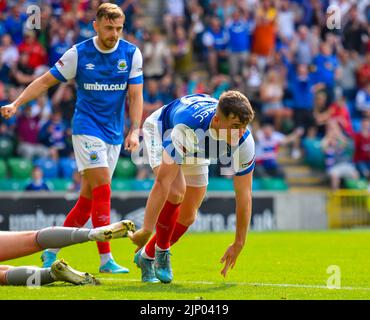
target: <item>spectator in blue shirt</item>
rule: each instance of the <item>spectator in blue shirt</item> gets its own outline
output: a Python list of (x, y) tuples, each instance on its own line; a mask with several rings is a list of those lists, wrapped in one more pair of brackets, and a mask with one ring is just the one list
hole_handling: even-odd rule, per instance
[(202, 41), (206, 49), (206, 54), (211, 74), (213, 75), (218, 73), (219, 66), (221, 62), (225, 61), (228, 55), (226, 50), (228, 45), (228, 35), (226, 31), (221, 24), (220, 19), (216, 17), (212, 17), (209, 29), (203, 34)]
[(49, 58), (49, 65), (54, 65), (65, 52), (74, 44), (67, 40), (67, 34), (68, 30), (65, 27), (61, 26), (58, 30), (58, 35), (56, 39), (52, 44), (50, 49)]
[(5, 27), (6, 31), (10, 34), (15, 44), (18, 45), (23, 41), (23, 27), (25, 22), (27, 18), (27, 15), (21, 12), (19, 5), (16, 5), (11, 9), (10, 14), (6, 20), (5, 21)]
[(62, 113), (59, 111), (55, 111), (51, 116), (50, 120), (45, 123), (41, 129), (39, 135), (39, 139), (41, 143), (48, 147), (53, 148), (59, 151), (60, 155), (62, 155), (67, 146), (66, 143), (67, 126), (65, 124), (63, 120)]
[(336, 76), (337, 69), (339, 64), (337, 57), (333, 55), (332, 50), (329, 44), (325, 42), (321, 44), (320, 49), (321, 52), (313, 59), (315, 83), (321, 83), (325, 84), (328, 96), (328, 100), (331, 102), (334, 97), (334, 88)]
[(156, 110), (163, 106), (163, 102), (161, 93), (159, 89), (159, 84), (156, 80), (152, 79), (149, 79), (146, 83), (146, 84), (143, 91), (143, 98), (144, 102), (143, 107), (143, 114), (142, 121), (143, 121)]
[(232, 18), (227, 25), (227, 28), (229, 40), (229, 47), (230, 53), (229, 55), (230, 73), (233, 76), (237, 75), (242, 73), (242, 68), (245, 64), (248, 58), (248, 53), (250, 52), (251, 42), (251, 34), (254, 27), (254, 21), (248, 18), (248, 13), (238, 10), (233, 12)]
[(32, 181), (26, 186), (25, 190), (28, 191), (50, 191), (49, 187), (47, 185), (43, 179), (43, 173), (40, 167), (34, 167), (32, 171)]
[(313, 113), (314, 97), (314, 90), (315, 88), (313, 80), (309, 72), (308, 65), (304, 64), (299, 64), (296, 69), (296, 73), (294, 77), (289, 85), (289, 90), (292, 96), (293, 121), (296, 127), (302, 127), (306, 128), (311, 127), (314, 123)]
[(95, 12), (91, 10), (87, 10), (89, 11), (86, 11), (81, 19), (78, 23), (79, 32), (78, 33), (78, 37), (76, 43), (81, 42), (90, 38), (96, 35), (96, 33), (93, 27), (92, 21), (94, 20), (95, 16)]

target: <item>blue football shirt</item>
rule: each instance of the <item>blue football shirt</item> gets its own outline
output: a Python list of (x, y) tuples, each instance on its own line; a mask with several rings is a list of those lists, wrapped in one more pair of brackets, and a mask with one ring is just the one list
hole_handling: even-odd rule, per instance
[(127, 93), (127, 87), (131, 84), (139, 84), (143, 83), (142, 63), (142, 56), (140, 50), (134, 45), (122, 39), (118, 41), (114, 48), (104, 51), (99, 48), (97, 44), (97, 37), (93, 37), (75, 45), (64, 54), (50, 70), (51, 74), (60, 81), (66, 81), (74, 78), (77, 84), (77, 98), (75, 112), (72, 121), (72, 131), (73, 135), (89, 135), (97, 137), (109, 144), (115, 145), (122, 144), (123, 140), (124, 122), (124, 106)]
[(233, 170), (235, 175), (245, 175), (253, 170), (255, 163), (255, 152), (254, 141), (251, 132), (247, 129), (245, 133), (241, 138), (236, 146), (231, 146), (226, 143), (226, 139), (218, 139), (210, 128), (211, 122), (216, 112), (218, 100), (204, 94), (192, 94), (175, 100), (162, 108), (162, 112), (158, 119), (162, 137), (163, 147), (172, 158), (179, 164), (188, 163), (187, 158), (198, 158), (207, 159), (215, 163), (218, 159), (224, 164), (229, 164)]

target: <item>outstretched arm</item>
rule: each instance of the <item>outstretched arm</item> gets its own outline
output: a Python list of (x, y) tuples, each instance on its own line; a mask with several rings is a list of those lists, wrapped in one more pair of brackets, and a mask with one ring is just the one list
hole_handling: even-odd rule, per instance
[(180, 165), (176, 164), (174, 160), (170, 157), (166, 151), (163, 151), (163, 158), (162, 163), (159, 168), (158, 174), (155, 181), (147, 201), (143, 225), (141, 229), (136, 232), (132, 235), (129, 235), (130, 239), (138, 246), (138, 250), (145, 245), (154, 229), (159, 215), (168, 197), (172, 183), (175, 179), (180, 169)]
[(236, 198), (236, 229), (234, 242), (228, 247), (220, 262), (224, 263), (224, 267), (221, 272), (224, 277), (226, 277), (229, 267), (233, 268), (239, 255), (245, 244), (247, 234), (250, 222), (251, 217), (252, 203), (252, 182), (253, 170), (246, 175), (238, 176), (234, 176), (234, 186)]
[(41, 95), (47, 91), (51, 87), (59, 83), (59, 80), (54, 77), (50, 72), (46, 72), (45, 74), (36, 79), (30, 84), (26, 88), (15, 101), (5, 106), (1, 107), (1, 115), (6, 119), (12, 117), (16, 112), (19, 106), (26, 104), (28, 102), (33, 100)]

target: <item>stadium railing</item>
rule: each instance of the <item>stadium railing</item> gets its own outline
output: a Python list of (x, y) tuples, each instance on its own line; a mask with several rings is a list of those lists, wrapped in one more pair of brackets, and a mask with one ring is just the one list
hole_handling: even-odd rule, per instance
[(338, 190), (328, 194), (327, 210), (328, 214), (328, 222), (329, 228), (345, 228), (366, 226), (370, 226), (370, 192), (367, 190)]

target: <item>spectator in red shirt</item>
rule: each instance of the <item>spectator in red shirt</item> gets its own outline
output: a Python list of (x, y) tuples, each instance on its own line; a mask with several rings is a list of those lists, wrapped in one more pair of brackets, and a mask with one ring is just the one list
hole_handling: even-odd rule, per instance
[(47, 54), (45, 50), (36, 38), (36, 33), (32, 30), (27, 30), (25, 33), (24, 37), (24, 41), (19, 45), (18, 49), (20, 54), (24, 53), (28, 53), (29, 57), (29, 67), (33, 68), (34, 69), (42, 65), (46, 65), (48, 60), (47, 59)]
[(363, 64), (358, 68), (357, 75), (357, 81), (358, 85), (360, 88), (364, 88), (366, 85), (366, 84), (370, 83), (370, 52), (368, 52), (365, 57), (365, 60)]
[(350, 114), (347, 107), (346, 102), (344, 97), (340, 97), (340, 98), (333, 102), (329, 107), (329, 119), (334, 120), (339, 124), (344, 133), (348, 136), (353, 136), (354, 132), (353, 131), (351, 119)]
[(31, 160), (36, 156), (41, 157), (47, 157), (49, 152), (47, 147), (42, 146), (38, 141), (38, 137), (40, 129), (40, 115), (33, 115), (31, 106), (27, 105), (24, 109), (22, 113), (17, 119), (17, 123), (16, 130), (19, 143), (18, 146), (18, 154), (22, 157)]
[(370, 118), (363, 118), (361, 124), (361, 131), (355, 134), (355, 146), (354, 161), (359, 172), (361, 177), (365, 178), (370, 179)]

